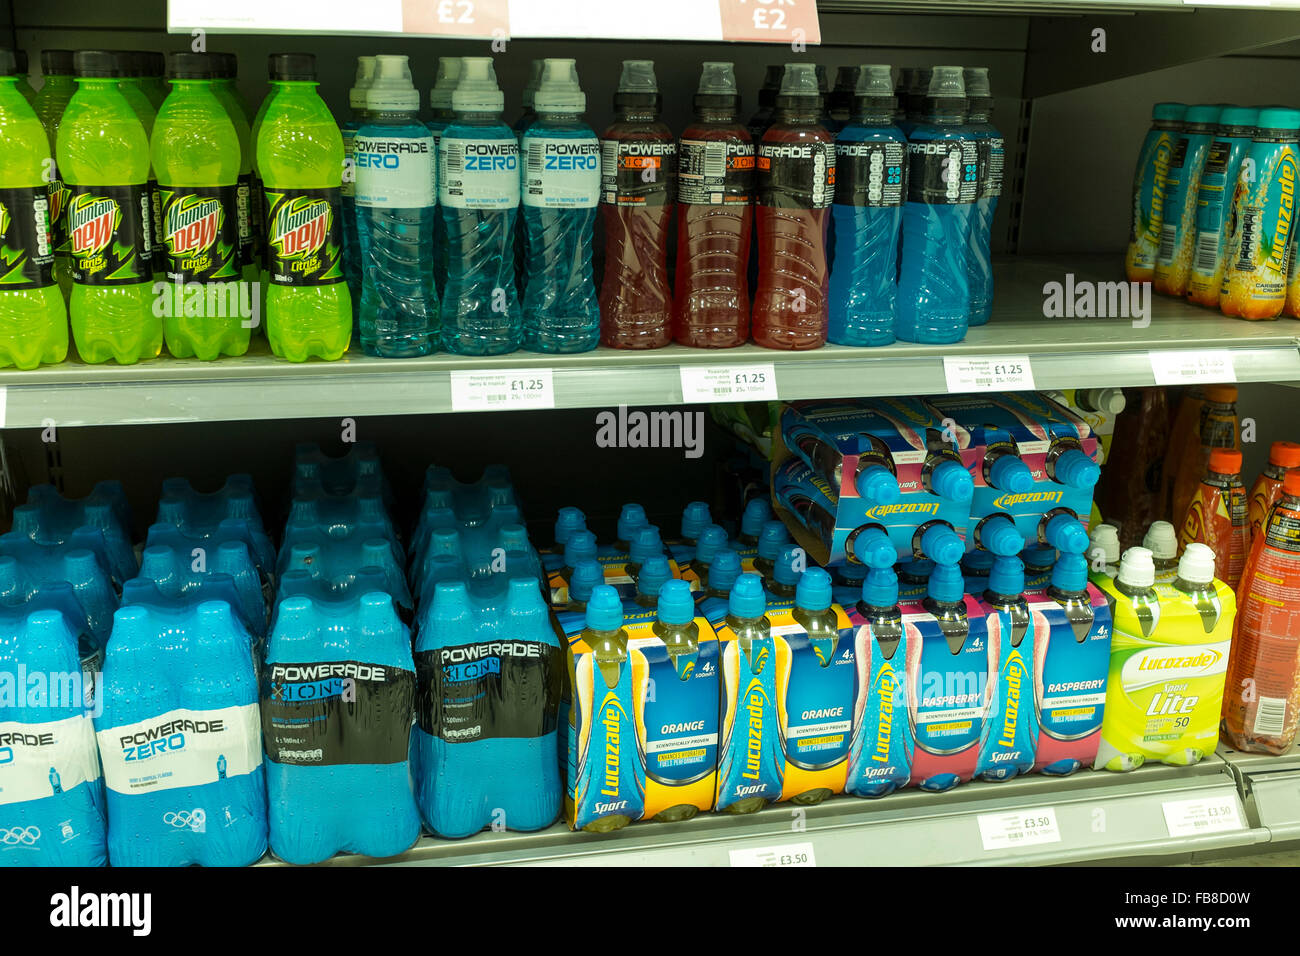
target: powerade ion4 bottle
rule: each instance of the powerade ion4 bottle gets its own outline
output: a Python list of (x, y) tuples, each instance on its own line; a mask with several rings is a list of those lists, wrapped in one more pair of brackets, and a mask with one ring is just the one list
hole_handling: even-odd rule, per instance
[(836, 182), (832, 221), (836, 243), (830, 282), (829, 340), (837, 344), (861, 346), (887, 345), (894, 341), (898, 238), (906, 189), (906, 137), (891, 123), (895, 103), (889, 66), (865, 65), (860, 68), (852, 102), (852, 120), (836, 135)]
[(437, 292), (433, 285), (435, 197), (435, 149), (432, 134), (416, 117), (418, 99), (405, 56), (378, 56), (365, 92), (366, 118), (354, 136), (353, 159), (356, 168), (355, 205), (357, 246), (363, 272), (360, 324), (362, 349), (368, 354), (386, 357), (409, 357), (429, 354), (435, 350), (439, 316)]
[(161, 319), (154, 313), (151, 280), (152, 226), (148, 188), (149, 148), (147, 131), (118, 87), (121, 71), (116, 54), (105, 51), (78, 51), (74, 57), (78, 88), (66, 108), (57, 138), (58, 167), (70, 190), (68, 216), (73, 287), (69, 305), (72, 334), (82, 361), (93, 364), (113, 360), (125, 365), (160, 354), (163, 338)]
[[(223, 355), (243, 355), (249, 347), (251, 325), (244, 322), (245, 312), (251, 320), (256, 306), (251, 288), (242, 283), (237, 186), (241, 156), (238, 136), (227, 112), (213, 92), (216, 62), (209, 53), (171, 53), (168, 74), (173, 86), (157, 116), (152, 137), (153, 166), (157, 173), (162, 243), (160, 250), (163, 274), (171, 287), (165, 292), (164, 334), (169, 353), (178, 358), (215, 359)], [(205, 293), (198, 303), (188, 294), (196, 285)]]
[(13, 365), (28, 370), (42, 363), (58, 363), (66, 357), (68, 340), (67, 309), (53, 275), (54, 258), (53, 235), (50, 220), (50, 169), (49, 138), (32, 107), (17, 90), (16, 65), (12, 51), (0, 50), (0, 253), (5, 268), (0, 277), (0, 367)]
[(347, 351), (352, 328), (350, 295), (343, 276), (340, 192), (343, 156), (342, 137), (327, 107), (318, 95), (314, 55), (290, 53), (270, 55), (269, 68), (272, 91), (257, 137), (258, 164), (266, 197), (267, 254), (270, 286), (267, 290), (266, 321), (268, 340), (275, 355), (300, 363), (313, 356), (335, 361)]
[(522, 210), (525, 241), (524, 264), (523, 346), (531, 351), (558, 353), (581, 352), (596, 348), (600, 334), (600, 314), (592, 272), (592, 240), (600, 194), (600, 145), (593, 130), (580, 118), (587, 105), (573, 59), (546, 59), (541, 65), (541, 75), (532, 100), (536, 115), (527, 126), (521, 139), (525, 165), (523, 180)]
[(740, 104), (732, 63), (705, 62), (694, 102), (695, 122), (682, 132), (678, 153), (678, 237), (674, 339), (681, 345), (715, 348), (738, 346), (748, 340), (750, 304), (745, 275), (751, 235), (751, 198), (755, 149), (747, 131), (736, 118)]
[(908, 200), (904, 210), (896, 330), (899, 340), (940, 345), (960, 341), (966, 333), (970, 311), (970, 292), (966, 258), (973, 210), (979, 191), (978, 142), (965, 122), (967, 105), (962, 69), (955, 66), (935, 66), (932, 71), (925, 103), (925, 119), (909, 133)]
[(969, 106), (967, 125), (976, 137), (979, 163), (979, 188), (972, 219), (967, 261), (971, 301), (969, 326), (986, 325), (991, 315), (993, 296), (993, 278), (991, 260), (991, 227), (998, 199), (1001, 193), (1004, 167), (1005, 143), (1002, 135), (990, 121), (993, 107), (987, 68), (964, 68), (963, 74)]
[(821, 100), (816, 73), (812, 64), (787, 64), (776, 101), (775, 122), (769, 127), (757, 149), (757, 223), (759, 276), (754, 298), (753, 339), (761, 346), (788, 350), (817, 348), (826, 342), (828, 277), (826, 240), (829, 212), (835, 193), (836, 171), (834, 137), (820, 122)]
[(460, 78), (451, 98), (455, 116), (439, 138), (439, 196), (447, 243), (447, 285), (443, 292), (442, 343), (449, 352), (474, 355), (491, 355), (517, 350), (522, 334), (520, 307), (514, 280), (514, 233), (520, 197), (519, 143), (512, 129), (501, 118), (504, 102), (490, 57), (467, 57), (461, 59)]
[(673, 302), (667, 274), (668, 231), (675, 188), (677, 144), (668, 127), (658, 119), (662, 106), (652, 60), (625, 60), (614, 102), (617, 118), (601, 137), (603, 221), (606, 235), (605, 268), (600, 294), (601, 344), (624, 349), (658, 348), (670, 343)]

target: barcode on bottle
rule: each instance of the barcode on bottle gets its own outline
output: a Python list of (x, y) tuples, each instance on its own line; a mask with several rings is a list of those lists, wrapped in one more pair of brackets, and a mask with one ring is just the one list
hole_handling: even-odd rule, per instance
[(1253, 728), (1253, 734), (1274, 736), (1282, 734), (1284, 730), (1286, 710), (1286, 698), (1259, 697)]
[(449, 173), (460, 173), (464, 171), (464, 146), (456, 141), (450, 141), (447, 147), (447, 169)]
[(1254, 238), (1257, 228), (1256, 224), (1259, 212), (1258, 207), (1248, 206), (1242, 210), (1238, 231), (1233, 235), (1240, 235), (1241, 239), (1238, 249), (1238, 260), (1236, 266), (1236, 271), (1247, 273), (1253, 273)]
[(705, 147), (704, 176), (709, 179), (723, 179), (726, 175), (727, 148), (725, 143), (710, 143)]
[(1217, 260), (1220, 235), (1217, 231), (1199, 233), (1196, 241), (1194, 270), (1199, 273), (1212, 275), (1215, 271)]
[(1173, 262), (1174, 256), (1175, 241), (1177, 230), (1174, 224), (1163, 224), (1161, 231), (1161, 237), (1157, 260), (1160, 264), (1169, 264)]
[(528, 144), (527, 166), (528, 172), (540, 174), (543, 169), (543, 144), (539, 142), (532, 142)]
[(602, 177), (609, 179), (616, 178), (618, 170), (618, 143), (614, 141), (601, 141), (601, 169)]

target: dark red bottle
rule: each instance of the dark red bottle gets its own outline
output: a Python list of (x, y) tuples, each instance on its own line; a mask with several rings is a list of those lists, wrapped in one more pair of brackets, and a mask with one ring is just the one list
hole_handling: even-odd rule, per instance
[(710, 348), (726, 348), (745, 344), (749, 334), (750, 303), (746, 274), (751, 234), (754, 148), (750, 135), (737, 116), (740, 105), (732, 63), (705, 62), (695, 102), (696, 119), (679, 140), (677, 191), (678, 231), (674, 339), (682, 345)]
[(820, 121), (823, 108), (816, 72), (811, 64), (787, 64), (777, 99), (775, 120), (757, 148), (756, 221), (760, 280), (754, 296), (752, 334), (755, 342), (770, 349), (801, 350), (816, 348), (826, 343), (828, 324), (827, 302), (829, 272), (826, 251), (827, 228), (835, 187), (835, 162), (834, 137)]
[(617, 119), (601, 136), (601, 208), (606, 240), (604, 271), (599, 300), (601, 319), (601, 344), (623, 350), (665, 347), (671, 340), (673, 303), (667, 269), (667, 252), (676, 174), (676, 142), (667, 126), (657, 119), (662, 106), (651, 60), (626, 60), (614, 101)]

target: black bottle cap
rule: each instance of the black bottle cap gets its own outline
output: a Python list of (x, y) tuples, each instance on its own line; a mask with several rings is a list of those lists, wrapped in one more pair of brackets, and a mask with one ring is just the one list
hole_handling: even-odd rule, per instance
[(17, 74), (17, 60), (14, 51), (6, 48), (0, 48), (0, 76), (12, 76)]
[(29, 63), (28, 56), (25, 50), (19, 49), (14, 51), (17, 73), (20, 75), (27, 75), (29, 72)]
[(214, 58), (215, 65), (214, 69), (215, 75), (221, 78), (227, 78), (234, 79), (237, 74), (237, 55), (228, 51), (208, 54)]
[(79, 50), (74, 53), (74, 68), (76, 76), (85, 77), (102, 77), (107, 78), (124, 76), (123, 65), (117, 52), (102, 50)]
[(152, 77), (164, 78), (166, 70), (166, 58), (163, 52), (157, 51), (146, 51), (143, 53), (145, 69), (144, 75)]
[(693, 106), (697, 109), (713, 109), (738, 113), (741, 108), (742, 101), (739, 94), (704, 94), (696, 93), (693, 97)]
[(74, 56), (73, 51), (64, 49), (50, 49), (41, 51), (41, 66), (43, 75), (72, 75), (74, 71)]
[(186, 51), (168, 54), (167, 77), (170, 79), (210, 79), (217, 75), (217, 59), (214, 55)]
[(313, 82), (317, 79), (314, 54), (304, 53), (278, 53), (268, 56), (269, 78), (273, 81), (304, 81)]
[(613, 102), (616, 110), (632, 108), (649, 108), (658, 115), (662, 110), (662, 94), (645, 92), (616, 92)]
[(142, 75), (142, 65), (139, 55), (134, 51), (116, 51), (114, 54), (120, 76), (127, 77), (138, 77)]

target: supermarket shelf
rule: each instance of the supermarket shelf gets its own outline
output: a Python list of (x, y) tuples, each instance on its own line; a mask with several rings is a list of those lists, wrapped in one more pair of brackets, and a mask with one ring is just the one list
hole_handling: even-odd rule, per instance
[(61, 426), (420, 414), (452, 411), (452, 371), (552, 369), (555, 408), (679, 404), (682, 400), (680, 369), (684, 366), (737, 366), (772, 363), (780, 399), (934, 394), (946, 391), (943, 356), (996, 358), (1028, 355), (1037, 388), (1154, 385), (1151, 353), (1212, 348), (1230, 352), (1237, 382), (1300, 382), (1300, 325), (1288, 320), (1254, 323), (1231, 319), (1176, 301), (1152, 296), (1150, 324), (1141, 329), (1122, 318), (1044, 318), (1044, 283), (1114, 279), (1115, 259), (1092, 256), (1072, 259), (1016, 258), (998, 263), (996, 313), (988, 326), (972, 329), (964, 342), (941, 347), (900, 343), (876, 350), (831, 346), (810, 352), (786, 353), (749, 346), (723, 351), (670, 347), (641, 353), (602, 349), (578, 355), (550, 356), (520, 352), (494, 358), (440, 355), (411, 359), (377, 359), (355, 352), (338, 362), (293, 364), (272, 357), (261, 342), (246, 356), (209, 363), (165, 357), (133, 366), (87, 365), (77, 360), (31, 371), (0, 370), (4, 427), (40, 427), (48, 418)]
[[(970, 783), (940, 795), (911, 790), (873, 801), (840, 796), (806, 809), (784, 804), (745, 817), (706, 813), (679, 824), (641, 823), (609, 835), (570, 833), (561, 823), (537, 833), (486, 832), (462, 841), (448, 841), (425, 837), (406, 855), (382, 861), (342, 854), (327, 865), (542, 865), (547, 864), (645, 866), (732, 865), (731, 852), (810, 844), (816, 865), (919, 865), (1056, 864), (1132, 860), (1148, 863), (1190, 859), (1196, 854), (1268, 842), (1269, 830), (1250, 826), (1192, 837), (1169, 837), (1163, 810), (1164, 802), (1199, 799), (1234, 801), (1243, 820), (1236, 783), (1224, 760), (1214, 757), (1190, 768), (1150, 766), (1128, 774), (1085, 771), (1063, 779), (1034, 775), (999, 784)], [(1060, 841), (1008, 850), (984, 850), (978, 818), (983, 814), (1037, 810), (1054, 808)]]
[(1237, 752), (1225, 744), (1221, 744), (1218, 753), (1238, 780), (1239, 789), (1243, 795), (1246, 811), (1253, 824), (1269, 830), (1271, 842), (1300, 840), (1300, 748), (1293, 746), (1287, 753), (1280, 755), (1252, 754)]

